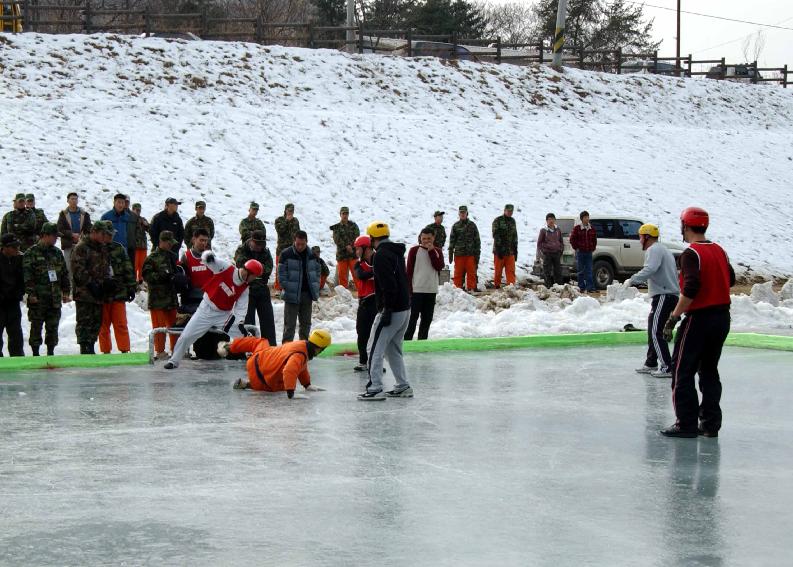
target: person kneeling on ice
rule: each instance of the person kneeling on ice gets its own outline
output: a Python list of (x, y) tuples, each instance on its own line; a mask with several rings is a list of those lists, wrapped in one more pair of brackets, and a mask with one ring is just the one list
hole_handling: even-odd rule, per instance
[(230, 343), (223, 342), (218, 345), (218, 353), (223, 357), (233, 354), (253, 353), (246, 362), (247, 378), (239, 378), (234, 384), (234, 389), (250, 389), (262, 391), (275, 392), (286, 391), (288, 398), (292, 399), (295, 395), (295, 389), (298, 381), (309, 391), (322, 391), (323, 389), (312, 385), (307, 363), (331, 344), (331, 336), (329, 331), (322, 329), (315, 329), (310, 334), (308, 340), (284, 343), (280, 346), (271, 346), (267, 338), (247, 337), (237, 338)]
[[(413, 397), (413, 391), (407, 380), (402, 348), (405, 333), (409, 324), (410, 307), (407, 274), (404, 255), (406, 245), (399, 243), (394, 243), (389, 240), (390, 230), (386, 222), (376, 221), (367, 226), (367, 233), (371, 239), (371, 244), (375, 251), (372, 264), (374, 274), (376, 303), (379, 311), (375, 317), (367, 347), (368, 359), (369, 380), (365, 391), (358, 396), (358, 400), (367, 401), (383, 400), (387, 397)], [(396, 381), (394, 388), (384, 394), (382, 382), (383, 360), (386, 356)]]
[(213, 327), (217, 328), (230, 336), (248, 335), (243, 324), (247, 313), (248, 295), (248, 284), (263, 273), (263, 266), (258, 260), (252, 259), (247, 261), (241, 269), (218, 259), (212, 250), (207, 250), (202, 255), (202, 261), (214, 274), (205, 287), (202, 301), (180, 335), (169, 361), (164, 365), (165, 369), (176, 369), (189, 346)]

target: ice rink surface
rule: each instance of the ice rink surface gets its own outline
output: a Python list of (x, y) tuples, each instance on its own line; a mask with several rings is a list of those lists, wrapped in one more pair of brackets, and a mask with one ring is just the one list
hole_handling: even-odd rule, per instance
[(729, 349), (722, 360), (724, 426), (719, 439), (665, 439), (656, 430), (673, 422), (669, 381), (636, 375), (632, 369), (643, 362), (643, 348), (621, 347), (408, 355), (408, 368), (417, 398), (365, 403), (355, 400), (364, 379), (352, 373), (353, 360), (325, 359), (312, 362), (313, 383), (328, 389), (291, 402), (284, 395), (232, 390), (231, 382), (241, 374), (240, 362), (185, 363), (175, 372), (143, 367), (97, 370), (65, 370), (0, 376), (0, 562), (4, 565), (574, 565), (790, 565), (790, 526), (793, 520), (793, 416), (792, 353)]

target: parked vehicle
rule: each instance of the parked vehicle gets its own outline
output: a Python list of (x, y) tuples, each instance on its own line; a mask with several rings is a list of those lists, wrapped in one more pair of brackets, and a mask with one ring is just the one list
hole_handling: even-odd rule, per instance
[(672, 63), (664, 61), (644, 60), (628, 60), (623, 63), (621, 67), (621, 73), (626, 74), (637, 73), (669, 75), (675, 76), (678, 75), (683, 76), (683, 70), (677, 67)]
[(761, 75), (754, 65), (742, 64), (737, 65), (728, 65), (724, 67), (724, 72), (722, 77), (722, 69), (721, 65), (714, 66), (709, 69), (706, 78), (713, 79), (722, 79), (743, 82), (752, 82), (763, 79), (762, 73)]
[[(597, 248), (593, 254), (593, 278), (597, 289), (604, 289), (617, 279), (621, 281), (638, 272), (644, 265), (644, 252), (641, 247), (638, 231), (644, 221), (630, 216), (591, 216), (590, 223), (596, 231), (598, 239)], [(569, 242), (569, 237), (573, 227), (579, 220), (575, 217), (557, 217), (557, 225), (561, 229), (565, 243), (562, 259), (562, 273), (565, 278), (572, 278), (576, 276), (575, 254)], [(670, 249), (677, 260), (685, 248), (683, 244), (661, 240), (660, 243)], [(543, 275), (541, 254), (539, 250), (531, 272), (538, 277)]]
[(475, 61), (476, 58), (469, 49), (463, 46), (450, 43), (423, 41), (412, 41), (412, 53), (413, 57), (431, 56), (443, 59), (454, 59), (471, 61)]

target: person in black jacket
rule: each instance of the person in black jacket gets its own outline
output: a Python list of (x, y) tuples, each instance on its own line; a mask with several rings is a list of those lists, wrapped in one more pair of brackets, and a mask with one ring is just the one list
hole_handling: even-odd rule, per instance
[(178, 213), (178, 207), (181, 203), (171, 196), (165, 202), (165, 209), (154, 215), (151, 221), (149, 231), (151, 238), (152, 246), (152, 250), (156, 250), (159, 242), (160, 233), (164, 231), (170, 231), (176, 239), (177, 243), (171, 251), (178, 257), (180, 248), (184, 238), (184, 228), (182, 220)]
[[(413, 391), (407, 380), (402, 348), (405, 333), (409, 323), (410, 311), (409, 290), (404, 256), (406, 248), (404, 244), (389, 241), (390, 230), (386, 223), (376, 220), (366, 228), (374, 249), (373, 264), (375, 291), (378, 313), (375, 318), (367, 347), (369, 379), (365, 392), (359, 395), (358, 399), (363, 401), (380, 400), (390, 397), (413, 397)], [(387, 357), (396, 381), (395, 388), (383, 394), (382, 377), (383, 357)]]
[(23, 257), (19, 251), (20, 243), (14, 234), (3, 234), (0, 243), (0, 357), (3, 356), (2, 350), (3, 344), (3, 330), (8, 334), (8, 350), (10, 356), (24, 356), (20, 303), (24, 294), (24, 282), (22, 261)]

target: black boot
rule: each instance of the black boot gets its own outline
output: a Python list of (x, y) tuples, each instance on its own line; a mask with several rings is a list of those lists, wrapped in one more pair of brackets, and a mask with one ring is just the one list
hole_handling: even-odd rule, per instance
[(54, 356), (54, 346), (49, 346), (48, 344), (47, 349), (47, 356)]
[(32, 351), (32, 355), (35, 356), (39, 356), (39, 346), (33, 346), (31, 347)]
[(94, 343), (87, 343), (87, 348), (88, 350), (86, 354), (95, 355), (95, 347)]
[(86, 343), (88, 342), (84, 343), (80, 343), (80, 354), (86, 354), (84, 355), (94, 354), (94, 345), (91, 343)]

